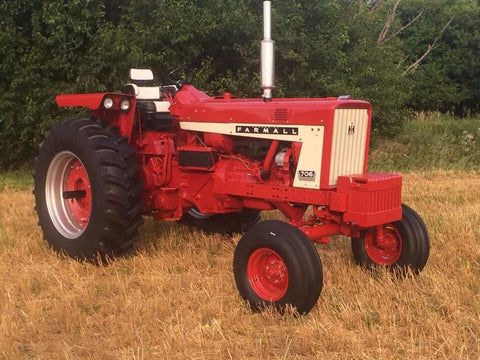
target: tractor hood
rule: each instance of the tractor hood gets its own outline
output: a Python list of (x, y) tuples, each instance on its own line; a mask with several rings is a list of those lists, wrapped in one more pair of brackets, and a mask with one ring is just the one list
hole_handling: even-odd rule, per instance
[(260, 98), (256, 99), (241, 99), (233, 97), (227, 93), (220, 97), (211, 97), (191, 85), (186, 85), (175, 96), (173, 105), (170, 109), (171, 113), (177, 117), (179, 121), (200, 122), (239, 123), (253, 123), (319, 125), (326, 125), (332, 117), (335, 109), (368, 109), (369, 119), (371, 115), (371, 106), (368, 102), (356, 100), (333, 98), (313, 98), (277, 99), (267, 102)]

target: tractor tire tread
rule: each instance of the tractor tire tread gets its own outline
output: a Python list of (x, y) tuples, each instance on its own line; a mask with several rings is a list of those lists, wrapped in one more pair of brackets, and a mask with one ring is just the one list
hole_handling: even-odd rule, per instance
[[(427, 228), (419, 215), (413, 209), (402, 203), (402, 219), (391, 224), (400, 232), (402, 239), (402, 252), (396, 262), (392, 265), (388, 266), (391, 270), (401, 276), (407, 275), (409, 269), (413, 274), (418, 274), (425, 266), (429, 256), (430, 250), (430, 242)], [(353, 257), (356, 263), (367, 268), (372, 268), (377, 266), (368, 256), (365, 250), (364, 233), (358, 238), (352, 238), (351, 245)]]
[[(75, 137), (75, 142), (81, 142), (81, 148), (91, 162), (96, 163), (98, 175), (90, 174), (96, 177), (98, 183), (103, 190), (98, 201), (102, 203), (103, 212), (96, 214), (102, 227), (98, 229), (93, 236), (97, 244), (95, 251), (90, 247), (83, 252), (82, 249), (69, 247), (68, 242), (57, 241), (58, 235), (47, 234), (45, 230), (52, 227), (44, 223), (49, 220), (49, 215), (45, 213), (45, 206), (41, 206), (42, 199), (36, 198), (36, 204), (40, 225), (44, 230), (44, 237), (54, 249), (66, 251), (70, 256), (95, 261), (98, 252), (102, 257), (113, 257), (120, 256), (130, 251), (138, 235), (138, 229), (143, 224), (142, 215), (143, 203), (141, 199), (141, 194), (143, 187), (139, 177), (140, 166), (136, 163), (135, 151), (120, 137), (109, 128), (102, 126), (100, 121), (87, 118), (69, 118), (53, 126), (41, 144), (39, 158), (43, 155), (42, 162), (47, 157), (66, 141), (61, 138)], [(37, 190), (45, 180), (35, 176), (35, 195), (39, 195)], [(36, 172), (46, 173), (45, 165), (37, 159)]]
[(296, 227), (278, 220), (268, 220), (255, 225), (242, 237), (235, 250), (234, 261), (234, 275), (241, 296), (250, 303), (252, 309), (258, 311), (263, 309), (268, 304), (257, 295), (251, 286), (246, 275), (246, 270), (248, 259), (255, 250), (262, 247), (270, 248), (278, 253), (286, 263), (288, 270), (289, 282), (288, 289), (283, 298), (272, 303), (280, 312), (284, 311), (287, 305), (293, 305), (300, 314), (308, 313), (316, 303), (323, 287), (323, 274), (321, 261), (315, 247), (304, 233)]

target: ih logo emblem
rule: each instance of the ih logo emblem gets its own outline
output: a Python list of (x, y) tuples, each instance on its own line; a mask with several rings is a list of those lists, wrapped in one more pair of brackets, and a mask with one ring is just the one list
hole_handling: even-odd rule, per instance
[(354, 135), (355, 131), (355, 126), (353, 122), (348, 126), (348, 135)]

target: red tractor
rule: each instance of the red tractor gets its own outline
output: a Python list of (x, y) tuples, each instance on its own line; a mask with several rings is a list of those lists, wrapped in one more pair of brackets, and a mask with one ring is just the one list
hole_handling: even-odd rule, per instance
[[(274, 46), (270, 33), (270, 1), (264, 1), (264, 39), (261, 43), (261, 84), (263, 99), (238, 99), (228, 93), (212, 98), (185, 80), (173, 80), (160, 86), (152, 86), (153, 74), (149, 69), (131, 69), (131, 82), (124, 93), (105, 93), (60, 95), (55, 99), (59, 106), (88, 108), (91, 116), (84, 118), (71, 118), (54, 125), (41, 145), (35, 171), (35, 188), (36, 208), (45, 239), (54, 248), (76, 258), (91, 259), (120, 256), (131, 250), (144, 214), (159, 220), (182, 220), (198, 225), (218, 226), (229, 232), (246, 231), (236, 247), (233, 263), (234, 275), (240, 295), (257, 311), (270, 303), (281, 311), (291, 304), (301, 313), (307, 313), (315, 305), (323, 286), (322, 264), (313, 243), (328, 243), (328, 237), (341, 234), (350, 237), (355, 261), (367, 267), (384, 266), (400, 273), (417, 273), (425, 266), (429, 253), (429, 237), (424, 223), (414, 210), (401, 203), (402, 178), (398, 174), (366, 174), (372, 108), (368, 102), (353, 100), (348, 96), (313, 99), (273, 99), (274, 79)], [(289, 221), (259, 221), (259, 211), (279, 210)]]

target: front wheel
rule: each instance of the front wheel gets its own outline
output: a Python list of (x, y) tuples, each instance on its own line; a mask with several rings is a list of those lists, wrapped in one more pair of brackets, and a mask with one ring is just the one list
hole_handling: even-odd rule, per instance
[(417, 213), (405, 204), (402, 204), (402, 220), (366, 230), (362, 234), (359, 238), (352, 238), (351, 242), (353, 255), (356, 262), (361, 265), (371, 268), (377, 266), (384, 266), (404, 274), (410, 269), (413, 273), (417, 274), (423, 269), (426, 264), (429, 254), (430, 245), (428, 231), (423, 221)]
[(244, 234), (236, 247), (234, 257), (234, 275), (239, 293), (251, 306), (254, 310), (259, 311), (270, 304), (282, 313), (288, 305), (294, 306), (300, 314), (307, 314), (313, 307), (317, 301), (323, 286), (323, 279), (322, 264), (315, 247), (307, 236), (297, 228), (284, 222), (271, 220), (257, 224)]

